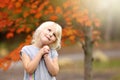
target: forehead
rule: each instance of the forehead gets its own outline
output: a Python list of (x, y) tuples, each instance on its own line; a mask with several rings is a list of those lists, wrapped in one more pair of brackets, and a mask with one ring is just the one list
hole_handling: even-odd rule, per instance
[(51, 29), (52, 31), (56, 31), (56, 29), (57, 29), (55, 25), (50, 25), (49, 27), (49, 25), (45, 28), (47, 29)]

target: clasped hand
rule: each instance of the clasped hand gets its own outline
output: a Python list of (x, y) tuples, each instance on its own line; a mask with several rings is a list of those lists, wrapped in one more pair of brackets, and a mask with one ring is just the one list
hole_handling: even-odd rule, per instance
[(46, 45), (42, 47), (40, 51), (42, 53), (42, 57), (43, 57), (49, 54), (50, 49), (48, 45)]

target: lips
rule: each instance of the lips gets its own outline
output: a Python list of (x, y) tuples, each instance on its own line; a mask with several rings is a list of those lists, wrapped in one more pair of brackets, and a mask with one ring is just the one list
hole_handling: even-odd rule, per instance
[(51, 40), (47, 35), (46, 38), (50, 41)]

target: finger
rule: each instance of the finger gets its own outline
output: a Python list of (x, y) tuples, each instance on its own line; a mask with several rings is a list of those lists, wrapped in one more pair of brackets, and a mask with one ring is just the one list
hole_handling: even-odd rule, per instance
[(45, 45), (44, 48), (49, 49), (49, 46), (47, 45)]

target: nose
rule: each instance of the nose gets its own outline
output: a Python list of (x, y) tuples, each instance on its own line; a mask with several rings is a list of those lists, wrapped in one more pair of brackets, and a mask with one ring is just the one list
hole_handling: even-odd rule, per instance
[(53, 32), (49, 33), (49, 36), (52, 37), (53, 33), (51, 33)]

